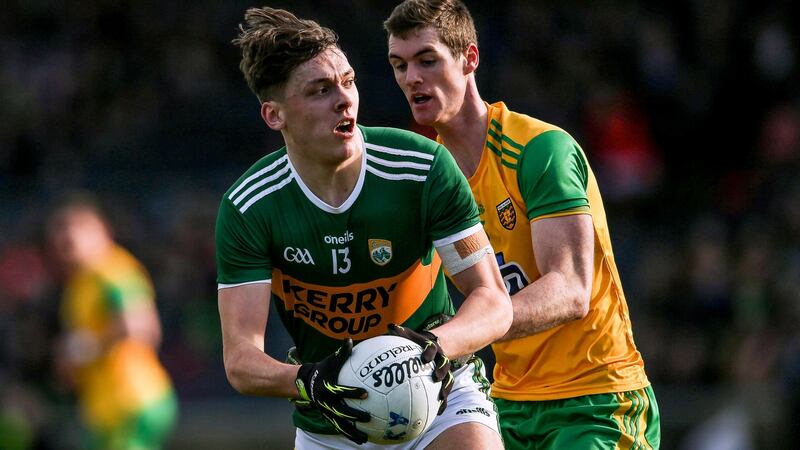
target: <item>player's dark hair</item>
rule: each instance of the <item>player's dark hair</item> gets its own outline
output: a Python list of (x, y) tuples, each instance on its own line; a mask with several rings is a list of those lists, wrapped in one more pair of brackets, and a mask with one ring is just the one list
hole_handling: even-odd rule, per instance
[(441, 40), (450, 50), (454, 57), (465, 51), (470, 43), (477, 44), (477, 34), (473, 20), (466, 6), (460, 0), (406, 0), (394, 8), (389, 18), (384, 22), (384, 27), (389, 34), (403, 38), (410, 32), (420, 28), (433, 27)]
[(245, 23), (239, 25), (239, 36), (231, 42), (241, 48), (242, 56), (240, 68), (249, 87), (262, 102), (273, 98), (280, 97), (282, 88), (295, 68), (333, 46), (338, 48), (338, 35), (332, 30), (322, 26), (313, 20), (301, 19), (286, 10), (264, 7), (247, 9), (244, 17)]

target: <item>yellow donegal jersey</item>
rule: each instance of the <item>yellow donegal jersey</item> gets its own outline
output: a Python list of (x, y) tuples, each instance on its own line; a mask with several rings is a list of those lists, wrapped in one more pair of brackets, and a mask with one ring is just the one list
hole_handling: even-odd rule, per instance
[(79, 400), (83, 416), (89, 425), (103, 429), (110, 429), (135, 413), (160, 400), (172, 392), (172, 383), (151, 347), (130, 339), (114, 339), (112, 326), (119, 313), (127, 308), (135, 308), (139, 302), (153, 302), (153, 288), (145, 271), (134, 257), (120, 247), (114, 247), (96, 268), (82, 270), (72, 276), (65, 289), (61, 312), (64, 325), (67, 331), (92, 337), (99, 345), (100, 351), (96, 358), (79, 367), (76, 380)]
[(589, 311), (586, 317), (528, 337), (492, 345), (497, 361), (494, 371), (493, 396), (510, 400), (546, 400), (638, 389), (649, 385), (642, 359), (634, 344), (628, 309), (615, 263), (603, 205), (595, 178), (580, 147), (565, 131), (531, 117), (509, 111), (503, 102), (488, 105), (489, 113), (488, 136), (479, 166), (469, 182), (478, 205), (484, 226), (493, 246), (507, 287), (512, 295), (540, 277), (533, 252), (530, 222), (544, 218), (572, 214), (591, 214), (594, 226), (595, 245), (594, 274)]

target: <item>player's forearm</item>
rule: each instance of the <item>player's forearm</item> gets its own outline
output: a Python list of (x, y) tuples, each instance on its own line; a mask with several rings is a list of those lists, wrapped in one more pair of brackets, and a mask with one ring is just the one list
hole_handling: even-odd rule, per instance
[(444, 353), (452, 359), (475, 352), (485, 347), (504, 335), (511, 324), (512, 314), (511, 304), (503, 287), (492, 288), (484, 287), (478, 287), (470, 293), (452, 320), (432, 331), (438, 336)]
[(238, 392), (248, 395), (294, 398), (298, 396), (295, 380), (299, 366), (282, 363), (272, 358), (256, 347), (246, 342), (242, 342), (224, 353), (224, 363), (227, 376), (230, 383)]
[(504, 341), (532, 335), (578, 319), (585, 317), (588, 312), (590, 291), (578, 287), (579, 283), (571, 282), (562, 274), (558, 272), (550, 272), (512, 296), (513, 320), (510, 329), (499, 341)]

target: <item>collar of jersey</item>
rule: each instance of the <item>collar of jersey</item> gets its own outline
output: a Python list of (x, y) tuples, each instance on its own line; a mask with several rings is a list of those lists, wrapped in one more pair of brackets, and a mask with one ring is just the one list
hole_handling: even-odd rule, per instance
[(320, 209), (326, 212), (334, 214), (340, 214), (349, 210), (358, 197), (364, 184), (366, 168), (366, 148), (364, 142), (363, 133), (358, 125), (355, 130), (358, 135), (362, 151), (361, 160), (361, 165), (358, 178), (353, 190), (347, 199), (338, 207), (331, 206), (314, 194), (303, 181), (295, 169), (290, 158), (287, 158), (288, 165), (293, 176), (301, 190), (310, 202), (311, 202)]

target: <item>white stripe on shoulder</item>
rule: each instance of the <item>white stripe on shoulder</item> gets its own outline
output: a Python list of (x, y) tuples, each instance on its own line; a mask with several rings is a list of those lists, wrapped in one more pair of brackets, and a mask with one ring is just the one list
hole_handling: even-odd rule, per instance
[(254, 284), (271, 284), (271, 279), (267, 279), (265, 280), (260, 280), (238, 283), (228, 284), (218, 283), (218, 290), (237, 287), (242, 286)]
[(423, 182), (426, 180), (427, 176), (410, 174), (392, 174), (384, 172), (371, 166), (368, 163), (366, 166), (366, 170), (375, 175), (381, 178), (392, 180), (405, 180)]
[(409, 156), (432, 161), (434, 159), (434, 155), (432, 154), (408, 150), (404, 150), (382, 146), (370, 143), (365, 143), (365, 146), (369, 149), (389, 154), (401, 156)]
[(482, 224), (478, 223), (471, 227), (444, 238), (433, 241), (433, 245), (436, 247), (447, 245), (472, 235), (482, 229)]
[(231, 193), (228, 198), (231, 199), (236, 195), (238, 191), (244, 187), (249, 183), (255, 179), (272, 170), (279, 165), (283, 163), (288, 159), (288, 155), (285, 155), (278, 159), (268, 166), (258, 171), (250, 176), (246, 179), (233, 191)]
[(423, 170), (430, 170), (431, 166), (430, 164), (425, 164), (417, 163), (409, 161), (390, 161), (379, 158), (370, 154), (367, 154), (367, 160), (387, 167), (398, 168), (407, 168)]
[(277, 172), (270, 176), (265, 178), (254, 184), (237, 197), (233, 202), (233, 204), (238, 206), (239, 203), (251, 193), (255, 190), (264, 185), (276, 179), (281, 177), (286, 174), (290, 170), (288, 165), (283, 168)]
[(240, 209), (240, 213), (244, 214), (246, 210), (256, 202), (269, 194), (282, 188), (289, 183), (294, 179), (294, 174), (292, 173), (279, 183), (271, 186), (263, 190), (248, 200)]

